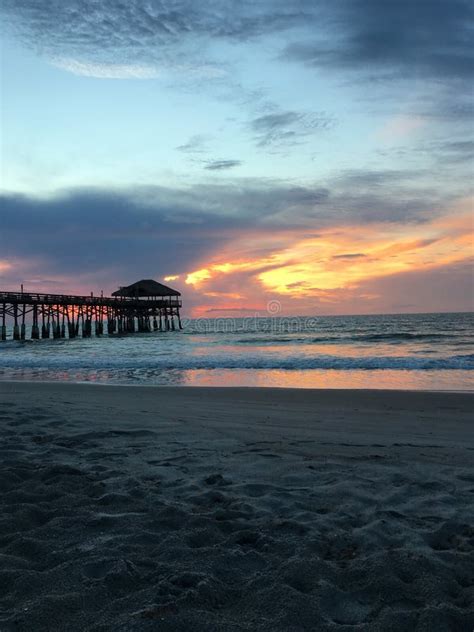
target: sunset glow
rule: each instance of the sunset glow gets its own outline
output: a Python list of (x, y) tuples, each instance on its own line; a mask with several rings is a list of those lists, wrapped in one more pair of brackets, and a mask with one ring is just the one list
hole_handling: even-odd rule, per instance
[[(256, 290), (259, 286), (263, 294), (299, 299), (318, 297), (324, 302), (336, 302), (343, 290), (355, 290), (365, 282), (401, 273), (432, 270), (459, 263), (470, 261), (473, 255), (473, 239), (472, 214), (463, 212), (471, 204), (471, 200), (465, 200), (458, 204), (454, 213), (447, 214), (430, 222), (409, 226), (397, 226), (382, 224), (370, 226), (342, 226), (321, 231), (317, 237), (306, 239), (297, 233), (293, 234), (290, 243), (283, 249), (276, 248), (272, 255), (248, 261), (239, 260), (240, 243), (237, 239), (234, 245), (236, 259), (222, 263), (215, 263), (187, 274), (186, 283), (208, 296), (223, 299), (222, 308), (229, 309), (228, 298), (236, 299), (248, 297), (250, 289)], [(233, 287), (236, 282), (247, 288), (243, 295), (214, 291), (214, 288)], [(373, 300), (374, 296), (366, 295), (358, 298)], [(242, 244), (242, 251), (245, 247), (246, 236)]]
[(265, 312), (268, 301), (279, 300), (283, 314), (460, 311), (472, 310), (473, 203), (472, 52), (468, 0), (452, 2), (293, 2), (223, 3), (219, 13), (210, 2), (174, 2), (87, 3), (71, 17), (69, 2), (6, 1), (1, 11), (5, 23), (3, 47), (3, 116), (0, 246), (0, 286), (9, 289), (24, 285), (38, 290), (104, 294), (142, 278), (153, 278), (182, 292), (185, 315), (194, 316)]

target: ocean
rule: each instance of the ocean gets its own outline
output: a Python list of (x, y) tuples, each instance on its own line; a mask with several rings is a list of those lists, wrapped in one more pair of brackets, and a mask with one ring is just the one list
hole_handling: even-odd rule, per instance
[(431, 314), (274, 318), (239, 318), (184, 320), (184, 330), (86, 338), (15, 342), (10, 340), (0, 343), (0, 379), (107, 383), (112, 384), (219, 386), (260, 386), (314, 388), (362, 388), (473, 391), (474, 361), (474, 313), (454, 313), (450, 314)]

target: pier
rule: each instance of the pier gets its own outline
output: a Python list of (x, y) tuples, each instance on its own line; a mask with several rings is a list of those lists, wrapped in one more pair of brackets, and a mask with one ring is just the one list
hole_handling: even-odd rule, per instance
[(59, 338), (69, 338), (99, 336), (105, 333), (109, 335), (182, 329), (180, 310), (182, 305), (180, 292), (153, 280), (142, 280), (113, 292), (112, 296), (74, 295), (45, 293), (0, 291), (0, 341), (7, 341), (7, 322), (13, 325), (13, 340)]

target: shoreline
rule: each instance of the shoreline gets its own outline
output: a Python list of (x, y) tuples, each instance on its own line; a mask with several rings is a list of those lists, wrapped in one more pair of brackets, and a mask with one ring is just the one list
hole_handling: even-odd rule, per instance
[(245, 390), (270, 390), (316, 392), (368, 392), (397, 393), (446, 393), (474, 395), (474, 384), (471, 389), (433, 388), (402, 388), (396, 387), (392, 388), (382, 387), (344, 387), (336, 386), (332, 387), (324, 386), (318, 387), (275, 385), (264, 385), (252, 386), (245, 384), (228, 385), (214, 384), (210, 385), (204, 384), (175, 384), (135, 382), (130, 381), (124, 382), (113, 382), (86, 380), (54, 380), (32, 379), (13, 379), (0, 377), (0, 385), (18, 384), (33, 385), (61, 386), (102, 387), (121, 388), (172, 389), (184, 390), (188, 389)]
[(60, 385), (69, 386), (99, 387), (124, 388), (170, 389), (183, 390), (189, 389), (228, 390), (273, 390), (294, 391), (317, 392), (333, 391), (356, 392), (382, 392), (391, 393), (395, 392), (404, 393), (454, 393), (474, 395), (474, 390), (460, 390), (428, 389), (380, 388), (375, 387), (369, 388), (350, 388), (336, 387), (332, 388), (322, 387), (263, 386), (250, 386), (244, 385), (240, 386), (230, 386), (196, 385), (192, 384), (180, 385), (173, 385), (157, 383), (110, 382), (100, 381), (46, 380), (18, 379), (6, 379), (0, 378), (0, 385), (5, 384), (22, 384), (33, 385), (42, 384), (50, 386)]
[(309, 632), (315, 629), (331, 632), (339, 626), (368, 630), (471, 630), (474, 625), (474, 596), (471, 589), (474, 558), (474, 472), (473, 393), (407, 391), (161, 386), (19, 382), (0, 382), (0, 586), (0, 630), (20, 632), (62, 630), (73, 632), (144, 631), (151, 630), (213, 632)]
[(363, 394), (393, 395), (400, 394), (437, 395), (448, 394), (472, 397), (474, 402), (474, 390), (413, 389), (391, 388), (344, 388), (336, 387), (332, 388), (279, 386), (251, 386), (243, 385), (233, 386), (196, 385), (192, 384), (178, 385), (139, 383), (115, 383), (87, 381), (31, 380), (0, 379), (0, 392), (14, 386), (23, 385), (25, 389), (30, 388), (41, 390), (51, 388), (65, 389), (72, 388), (82, 388), (86, 390), (92, 388), (116, 389), (121, 391), (128, 389), (156, 390), (170, 393), (188, 391), (202, 391), (210, 394), (221, 391), (228, 394), (246, 393), (256, 393), (260, 391), (314, 394), (328, 394), (333, 393), (350, 395)]

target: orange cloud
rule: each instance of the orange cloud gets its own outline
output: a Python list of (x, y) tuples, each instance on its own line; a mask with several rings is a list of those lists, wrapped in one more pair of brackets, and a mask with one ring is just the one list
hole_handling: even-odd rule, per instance
[[(467, 260), (473, 253), (472, 215), (469, 211), (473, 201), (463, 200), (443, 216), (421, 224), (399, 225), (388, 224), (356, 225), (320, 230), (317, 235), (307, 237), (296, 232), (286, 235), (287, 245), (282, 247), (281, 234), (275, 251), (268, 255), (268, 239), (265, 246), (264, 255), (242, 260), (241, 253), (246, 251), (247, 238), (236, 239), (231, 250), (227, 248), (219, 262), (219, 255), (214, 254), (212, 263), (188, 274), (185, 282), (210, 298), (240, 298), (245, 301), (260, 295), (281, 295), (293, 300), (315, 298), (324, 303), (338, 303), (360, 286), (369, 281), (411, 271), (427, 270), (447, 266)], [(379, 295), (368, 292), (361, 298), (370, 302)]]

